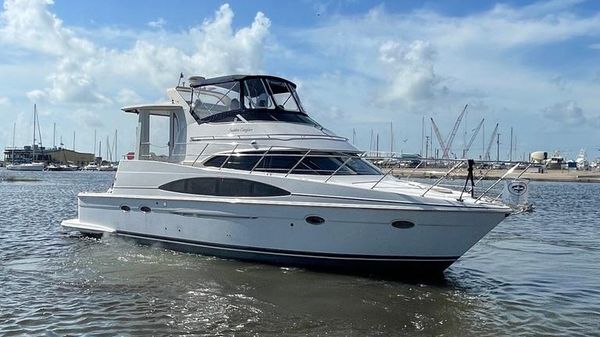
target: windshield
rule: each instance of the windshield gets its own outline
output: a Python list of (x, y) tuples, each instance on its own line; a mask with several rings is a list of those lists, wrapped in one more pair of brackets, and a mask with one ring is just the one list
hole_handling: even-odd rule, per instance
[(192, 114), (198, 123), (215, 122), (230, 122), (256, 120), (290, 122), (319, 125), (307, 116), (302, 107), (293, 85), (285, 80), (268, 77), (246, 77), (245, 79), (205, 85), (194, 88), (191, 96), (192, 103)]
[(221, 83), (219, 84), (200, 87), (194, 90), (194, 100), (193, 109), (199, 119), (202, 119), (221, 112), (236, 110), (240, 109), (240, 84), (237, 80), (231, 82)]

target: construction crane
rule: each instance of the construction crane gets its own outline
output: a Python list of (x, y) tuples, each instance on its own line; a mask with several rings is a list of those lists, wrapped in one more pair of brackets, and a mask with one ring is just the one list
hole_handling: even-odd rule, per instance
[(446, 143), (446, 146), (443, 153), (442, 158), (447, 159), (449, 158), (449, 153), (454, 139), (460, 125), (462, 119), (465, 113), (468, 106), (468, 104), (466, 104), (461, 113), (458, 117), (456, 121), (449, 137)]
[(435, 134), (441, 149), (445, 149), (445, 143), (437, 126), (432, 117), (431, 119), (432, 125), (435, 132)]
[(493, 130), (493, 131), (484, 156), (484, 160), (490, 160), (490, 151), (496, 137), (496, 136), (498, 129), (499, 124), (498, 122)]
[(463, 154), (462, 157), (465, 158), (466, 158), (469, 150), (472, 145), (482, 126), (484, 122), (484, 119), (482, 119), (478, 126), (476, 128), (472, 136), (466, 146), (463, 150)]

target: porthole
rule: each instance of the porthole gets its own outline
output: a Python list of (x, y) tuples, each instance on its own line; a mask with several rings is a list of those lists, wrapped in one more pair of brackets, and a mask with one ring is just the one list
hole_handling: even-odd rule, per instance
[(140, 206), (140, 210), (145, 213), (147, 213), (151, 212), (151, 208), (146, 206), (142, 206), (141, 208)]
[(121, 210), (125, 212), (129, 212), (131, 209), (130, 207), (126, 205), (122, 205), (120, 208)]
[(392, 222), (392, 226), (396, 228), (402, 229), (406, 229), (414, 227), (415, 225), (413, 222), (400, 220), (398, 221), (396, 221)]
[(319, 216), (309, 216), (305, 218), (305, 220), (306, 222), (313, 225), (320, 225), (324, 223), (325, 221), (325, 219)]

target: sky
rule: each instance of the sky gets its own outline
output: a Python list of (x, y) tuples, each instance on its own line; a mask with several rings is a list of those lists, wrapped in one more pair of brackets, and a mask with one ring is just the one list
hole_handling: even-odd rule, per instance
[(103, 141), (118, 129), (120, 154), (134, 149), (136, 117), (119, 111), (122, 106), (166, 100), (165, 90), (176, 85), (180, 73), (210, 77), (238, 73), (264, 73), (288, 78), (298, 85), (298, 92), (307, 111), (319, 123), (354, 142), (357, 147), (366, 151), (374, 146), (370, 139), (379, 137), (380, 150), (389, 152), (392, 129), (394, 152), (423, 152), (423, 134), (433, 137), (433, 148), (440, 148), (428, 120), (435, 119), (443, 138), (447, 138), (465, 104), (469, 105), (450, 152), (460, 156), (482, 118), (486, 120), (470, 149), (469, 157), (478, 158), (487, 148), (494, 125), (499, 124), (501, 158), (509, 158), (510, 134), (513, 129), (513, 159), (519, 159), (533, 151), (560, 152), (572, 160), (582, 148), (592, 160), (600, 155), (600, 2), (577, 0), (525, 1), (315, 1), (311, 0), (287, 1), (119, 1), (4, 0), (0, 14), (0, 147), (11, 146), (16, 122), (15, 145), (32, 144), (32, 105), (37, 103), (43, 146), (53, 146), (53, 126), (56, 125), (56, 145), (62, 140), (65, 147), (72, 148), (75, 133), (75, 150), (94, 152), (94, 130)]

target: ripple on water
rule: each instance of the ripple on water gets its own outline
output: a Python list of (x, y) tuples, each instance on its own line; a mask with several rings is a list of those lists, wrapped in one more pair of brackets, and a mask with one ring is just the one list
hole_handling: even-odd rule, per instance
[(154, 247), (146, 247), (112, 236), (99, 240), (74, 237), (60, 228), (60, 220), (76, 216), (76, 195), (80, 190), (103, 191), (112, 183), (113, 174), (86, 172), (28, 173), (42, 180), (36, 182), (10, 183), (0, 182), (1, 194), (11, 198), (0, 198), (0, 335), (78, 335), (99, 333), (110, 335), (335, 335), (362, 336), (417, 335), (475, 336), (522, 335), (593, 335), (600, 331), (600, 272), (597, 262), (600, 258), (599, 185), (532, 183), (530, 196), (537, 206), (537, 212), (510, 217), (448, 270), (444, 282), (431, 284), (406, 283), (344, 275), (317, 273), (298, 268), (275, 267), (174, 252)]

